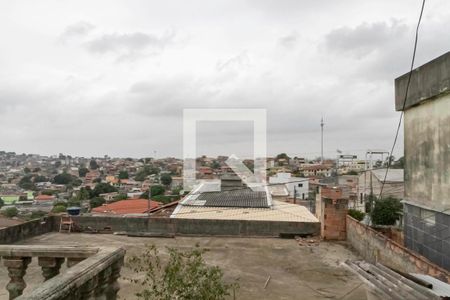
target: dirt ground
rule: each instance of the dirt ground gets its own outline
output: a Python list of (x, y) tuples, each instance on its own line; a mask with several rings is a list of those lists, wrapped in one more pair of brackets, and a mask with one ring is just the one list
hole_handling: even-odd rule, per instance
[[(37, 244), (56, 245), (123, 246), (127, 251), (127, 257), (141, 253), (146, 244), (155, 244), (163, 254), (166, 246), (184, 249), (193, 247), (198, 243), (201, 247), (209, 250), (205, 255), (205, 259), (208, 264), (220, 266), (224, 272), (226, 281), (238, 280), (240, 287), (236, 294), (236, 299), (340, 299), (355, 300), (366, 299), (364, 284), (354, 275), (340, 265), (346, 259), (358, 259), (343, 243), (321, 242), (311, 246), (301, 245), (294, 239), (261, 238), (186, 237), (166, 238), (143, 238), (101, 234), (70, 234), (50, 233), (23, 241), (19, 244)], [(24, 294), (28, 293), (42, 281), (41, 271), (35, 258), (28, 268), (26, 277), (27, 287)], [(119, 295), (121, 299), (137, 299), (133, 294), (141, 288), (121, 278)], [(0, 266), (0, 287), (6, 286), (8, 280), (6, 268)], [(133, 273), (129, 268), (122, 268), (122, 277), (134, 277), (139, 275)], [(0, 288), (0, 295), (0, 299), (7, 299), (6, 289)], [(270, 280), (264, 290), (264, 285), (270, 275)]]

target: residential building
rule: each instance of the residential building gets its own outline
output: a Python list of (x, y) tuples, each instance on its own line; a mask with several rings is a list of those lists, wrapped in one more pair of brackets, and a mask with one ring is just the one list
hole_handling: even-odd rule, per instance
[(404, 169), (389, 169), (386, 177), (386, 168), (382, 168), (380, 169), (368, 170), (359, 174), (357, 192), (357, 200), (354, 204), (354, 208), (365, 212), (365, 203), (369, 200), (369, 196), (373, 195), (378, 198), (383, 185), (383, 197), (394, 197), (402, 200), (404, 196)]
[(320, 164), (314, 164), (310, 165), (303, 165), (300, 170), (302, 170), (301, 171), (305, 177), (318, 176), (328, 177), (331, 176), (332, 168), (330, 165)]
[(405, 186), (404, 213), (404, 225), (405, 245), (436, 264), (450, 271), (450, 92), (450, 52), (447, 53), (413, 70), (411, 77), (409, 89), (405, 103), (406, 86), (409, 79), (409, 72), (395, 80), (395, 104), (396, 110), (404, 112)]
[(296, 177), (292, 177), (291, 173), (278, 173), (274, 176), (269, 177), (269, 184), (272, 185), (282, 184), (288, 189), (290, 198), (294, 198), (304, 200), (308, 198), (309, 186), (309, 182), (308, 178)]
[(215, 186), (215, 183), (204, 183), (198, 186), (180, 202), (172, 214), (170, 218), (195, 219), (230, 220), (263, 221), (268, 221), (316, 223), (318, 222), (317, 218), (309, 212), (306, 207), (281, 201), (273, 200), (268, 187), (263, 187), (259, 190), (255, 191), (240, 184), (232, 181), (227, 176), (225, 185), (229, 188), (231, 183), (240, 188), (226, 189), (219, 190), (219, 186)]

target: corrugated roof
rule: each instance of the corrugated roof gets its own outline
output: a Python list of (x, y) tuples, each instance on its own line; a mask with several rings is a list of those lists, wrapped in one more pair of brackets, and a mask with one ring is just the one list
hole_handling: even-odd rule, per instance
[(431, 290), (432, 292), (441, 297), (450, 297), (450, 285), (437, 279), (433, 277), (428, 275), (415, 273), (411, 273), (411, 275), (424, 281), (432, 284), (433, 286)]
[[(130, 199), (128, 200), (123, 200), (115, 202), (92, 209), (92, 213), (113, 214), (138, 214), (147, 212), (149, 207), (149, 200), (145, 199)], [(150, 201), (150, 209), (158, 207), (159, 203), (155, 201)]]
[[(386, 182), (403, 182), (404, 180), (404, 170), (402, 169), (389, 169), (386, 179)], [(377, 179), (383, 183), (386, 172), (386, 168), (382, 168), (384, 169), (378, 169), (372, 170), (372, 172)]]
[(233, 190), (217, 192), (209, 192), (201, 193), (197, 199), (197, 200), (201, 201), (205, 201), (204, 206), (211, 207), (255, 207), (253, 208), (269, 207), (267, 201), (266, 192), (260, 191), (253, 191), (250, 189), (236, 189), (238, 190)]
[(306, 207), (295, 204), (287, 203), (279, 201), (272, 201), (274, 205), (270, 208), (254, 208), (232, 207), (216, 207), (194, 206), (188, 206), (180, 204), (171, 216), (173, 218), (196, 219), (238, 220), (272, 221), (301, 222), (320, 222)]

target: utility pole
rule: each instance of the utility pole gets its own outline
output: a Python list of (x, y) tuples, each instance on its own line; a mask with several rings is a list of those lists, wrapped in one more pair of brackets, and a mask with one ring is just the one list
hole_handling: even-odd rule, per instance
[(320, 125), (321, 127), (321, 163), (322, 165), (324, 161), (323, 150), (323, 132), (324, 126), (323, 117), (322, 117)]
[(294, 204), (296, 204), (296, 200), (297, 194), (296, 186), (294, 184)]
[(148, 199), (149, 197), (148, 202), (148, 217), (150, 217), (151, 201), (151, 186), (149, 186), (148, 195), (149, 195)]

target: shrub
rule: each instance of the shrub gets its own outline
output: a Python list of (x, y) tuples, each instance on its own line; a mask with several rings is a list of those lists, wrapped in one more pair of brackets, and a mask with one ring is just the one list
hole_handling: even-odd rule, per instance
[(358, 210), (354, 209), (349, 209), (348, 211), (348, 215), (349, 215), (353, 218), (359, 221), (362, 221), (364, 219), (365, 213), (362, 212)]
[(53, 213), (59, 213), (66, 212), (67, 208), (65, 206), (61, 205), (56, 205), (58, 206), (54, 206), (52, 210)]
[(94, 197), (96, 198), (92, 198), (89, 203), (90, 203), (90, 207), (91, 209), (97, 207), (101, 206), (102, 205), (106, 202), (104, 198), (100, 197)]
[(383, 199), (375, 201), (375, 205), (371, 215), (372, 223), (376, 225), (394, 225), (399, 218), (401, 214), (402, 209), (402, 205), (399, 199), (391, 197), (388, 197)]
[(202, 256), (205, 250), (198, 249), (198, 245), (192, 250), (183, 251), (172, 248), (167, 248), (169, 256), (168, 260), (163, 262), (155, 246), (148, 246), (144, 253), (137, 256), (132, 256), (127, 262), (128, 265), (134, 272), (142, 274), (138, 279), (127, 279), (142, 287), (142, 290), (135, 294), (139, 299), (154, 300), (177, 299), (202, 299), (221, 300), (226, 298), (232, 290), (238, 288), (238, 283), (227, 284), (223, 282), (223, 271), (218, 266), (208, 266), (205, 262)]
[(15, 207), (8, 207), (10, 208), (6, 208), (3, 212), (3, 215), (9, 218), (16, 217), (18, 214), (18, 209)]

